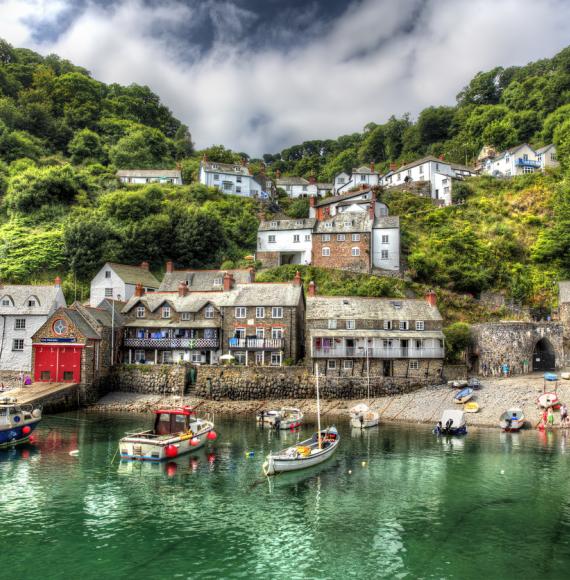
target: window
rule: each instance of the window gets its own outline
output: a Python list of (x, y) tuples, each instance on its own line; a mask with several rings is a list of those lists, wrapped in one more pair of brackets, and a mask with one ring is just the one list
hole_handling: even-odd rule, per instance
[(277, 221), (272, 221), (271, 223), (271, 227), (277, 227), (278, 223), (277, 225)]
[(416, 331), (423, 331), (424, 329), (425, 324), (424, 321), (416, 321), (415, 326)]
[(24, 349), (24, 339), (14, 339), (13, 342), (12, 350), (15, 351), (23, 351)]
[(444, 194), (448, 194), (450, 190), (450, 188), (448, 187), (444, 187)]
[(305, 185), (302, 186), (302, 191), (305, 192), (307, 191), (307, 186)]
[(274, 235), (269, 235), (268, 238), (268, 243), (270, 243), (271, 244), (276, 243), (276, 236)]
[(337, 234), (337, 241), (345, 241), (345, 234)]
[(239, 175), (236, 179), (237, 184), (238, 183), (242, 183), (242, 177), (240, 176)]
[(353, 247), (351, 250), (351, 254), (353, 257), (357, 257), (360, 256), (360, 248), (356, 247)]
[(105, 288), (105, 297), (113, 297), (113, 288)]
[(336, 329), (337, 327), (337, 320), (335, 319), (329, 319), (328, 322), (328, 328), (331, 329)]
[(419, 173), (422, 174), (424, 173), (424, 167), (425, 166), (421, 165), (419, 167)]
[(36, 305), (36, 300), (32, 298), (28, 300), (28, 307), (35, 307)]
[(325, 257), (329, 257), (330, 255), (330, 248), (328, 247), (323, 247), (322, 250), (322, 256)]
[(199, 352), (192, 352), (191, 355), (191, 362), (196, 363), (201, 363), (202, 361), (202, 354)]
[(181, 320), (186, 321), (190, 320), (191, 318), (191, 316), (189, 312), (182, 312), (181, 315)]
[(264, 339), (265, 334), (265, 330), (263, 327), (260, 327), (256, 328), (256, 338), (259, 339)]
[(145, 351), (143, 350), (135, 350), (134, 355), (134, 361), (137, 362), (144, 362), (145, 360)]
[(272, 352), (271, 355), (271, 365), (274, 366), (281, 366), (281, 362), (282, 358), (280, 352)]
[(384, 320), (383, 323), (383, 329), (386, 330), (391, 330), (392, 328), (392, 321), (390, 320)]
[(170, 318), (171, 314), (171, 310), (170, 306), (163, 306), (162, 309), (162, 318)]
[(22, 319), (18, 318), (16, 319), (15, 320), (15, 324), (14, 326), (15, 330), (24, 330), (26, 327), (26, 319)]
[(293, 236), (293, 243), (299, 243), (300, 241), (300, 235), (296, 234), (294, 235)]
[(527, 174), (528, 173), (533, 173), (535, 168), (526, 166), (524, 167), (523, 168), (523, 173)]
[(389, 256), (388, 250), (381, 250), (381, 260), (388, 260)]
[(283, 318), (283, 308), (281, 307), (272, 307), (272, 318)]
[(389, 235), (382, 235), (381, 242), (381, 243), (386, 244), (390, 243), (389, 242)]
[(387, 339), (383, 340), (383, 348), (388, 349), (388, 348), (392, 348), (393, 341), (390, 339)]
[(214, 318), (214, 315), (215, 311), (213, 306), (212, 305), (208, 305), (205, 310), (204, 312), (204, 316), (206, 319), (210, 319)]
[(263, 307), (256, 307), (256, 318), (261, 319), (265, 318), (265, 308)]
[(344, 184), (345, 182), (345, 178), (341, 177), (338, 177), (337, 179), (337, 183), (340, 184)]
[(230, 191), (233, 189), (233, 185), (232, 182), (226, 181), (225, 180), (222, 184), (223, 190), (226, 191)]
[(410, 360), (409, 363), (409, 369), (412, 370), (419, 370), (419, 361), (417, 360)]
[(51, 375), (50, 371), (41, 371), (40, 376), (40, 380), (43, 381), (51, 381)]
[(236, 193), (241, 193), (241, 186), (236, 186)]
[(223, 279), (222, 277), (218, 277), (213, 280), (213, 285), (215, 286), (219, 286), (223, 285)]
[(344, 360), (343, 363), (343, 367), (345, 370), (349, 370), (353, 369), (353, 361), (351, 360)]
[(361, 175), (360, 177), (360, 181), (363, 182), (366, 180), (366, 176), (365, 175)]
[(145, 307), (143, 306), (139, 306), (136, 310), (136, 318), (144, 318), (145, 316)]
[(172, 351), (163, 351), (162, 354), (162, 363), (166, 364), (171, 363), (173, 362)]
[(344, 227), (349, 227), (353, 226), (353, 220), (349, 221), (344, 222)]
[(353, 330), (355, 329), (355, 320), (346, 320), (346, 329)]
[(325, 224), (325, 228), (330, 229), (332, 228), (332, 222), (326, 222)]
[(234, 352), (233, 354), (235, 358), (236, 364), (241, 365), (245, 364), (246, 358), (246, 353), (244, 352)]
[(352, 241), (354, 242), (356, 242), (360, 241), (360, 234), (356, 233), (352, 234)]
[(111, 271), (105, 271), (105, 277), (106, 279), (110, 279), (111, 277)]
[(11, 302), (9, 298), (3, 298), (2, 301), (2, 306), (10, 306), (11, 304)]
[(411, 169), (407, 170), (407, 176), (410, 176), (411, 178)]
[(245, 328), (241, 327), (239, 327), (235, 329), (235, 337), (239, 339), (244, 339), (245, 337)]
[(303, 225), (303, 220), (297, 220), (296, 223), (296, 225)]
[(322, 237), (322, 241), (325, 242), (329, 242), (331, 238), (330, 234), (323, 234)]
[(442, 181), (443, 186), (444, 185), (447, 185), (448, 183), (448, 178), (444, 178)]
[(282, 339), (283, 337), (283, 328), (279, 327), (276, 327), (271, 329), (271, 335), (272, 339), (277, 340)]
[(327, 360), (327, 369), (330, 370), (335, 370), (336, 368), (336, 360), (332, 360), (331, 359)]
[(416, 339), (415, 342), (415, 347), (417, 350), (421, 350), (423, 347), (423, 340), (421, 339)]
[(310, 234), (306, 234), (304, 239), (305, 239), (306, 242), (310, 242), (311, 240), (311, 236)]
[(235, 318), (239, 318), (241, 319), (246, 318), (247, 314), (247, 308), (243, 307), (236, 307), (235, 310)]
[(557, 161), (557, 155), (555, 153), (551, 153), (550, 156), (551, 160), (553, 161)]
[(523, 158), (526, 162), (528, 159), (528, 154), (523, 154)]
[(399, 321), (399, 330), (409, 330), (409, 321)]

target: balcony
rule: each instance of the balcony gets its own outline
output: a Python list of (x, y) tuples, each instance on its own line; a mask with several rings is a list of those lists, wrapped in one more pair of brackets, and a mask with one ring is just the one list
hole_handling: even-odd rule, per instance
[[(438, 347), (428, 347), (419, 349), (408, 347), (395, 347), (391, 348), (368, 348), (368, 358), (393, 359), (401, 358), (406, 359), (438, 359), (444, 357), (444, 348)], [(313, 358), (366, 358), (366, 351), (361, 348), (340, 347), (338, 348), (322, 348), (320, 349), (314, 348), (312, 354)]]
[(168, 349), (188, 349), (195, 350), (206, 349), (215, 349), (219, 348), (219, 340), (202, 338), (193, 339), (183, 338), (124, 338), (124, 346), (130, 348)]
[(230, 349), (253, 350), (278, 350), (283, 348), (284, 344), (283, 339), (261, 339), (247, 338), (243, 339), (231, 338), (227, 341)]
[(515, 161), (515, 165), (521, 167), (528, 166), (526, 167), (540, 168), (541, 166), (540, 162), (538, 161), (530, 160), (522, 158), (517, 158)]

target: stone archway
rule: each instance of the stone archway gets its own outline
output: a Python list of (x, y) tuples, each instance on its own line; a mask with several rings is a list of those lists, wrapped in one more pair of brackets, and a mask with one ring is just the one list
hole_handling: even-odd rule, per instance
[(553, 346), (547, 338), (542, 338), (535, 344), (532, 357), (533, 365), (533, 371), (554, 371), (556, 362), (555, 351)]

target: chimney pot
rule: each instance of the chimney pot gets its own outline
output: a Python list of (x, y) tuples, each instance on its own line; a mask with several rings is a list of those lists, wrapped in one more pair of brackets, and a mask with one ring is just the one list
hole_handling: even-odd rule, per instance
[(390, 171), (396, 171), (398, 167), (398, 164), (394, 163), (390, 163), (389, 167), (390, 169)]
[(445, 159), (445, 155), (443, 154), (442, 153), (439, 157), (440, 160), (444, 161)]
[(54, 286), (57, 287), (61, 287), (62, 280), (61, 280), (60, 276), (57, 276), (54, 281)]
[(249, 266), (248, 269), (250, 277), (250, 283), (254, 283), (255, 281), (255, 273), (256, 275), (255, 269), (253, 266)]
[(181, 281), (179, 284), (178, 291), (179, 297), (183, 297), (187, 295), (188, 293), (188, 287), (185, 283)]
[(426, 302), (432, 307), (436, 307), (437, 303), (437, 297), (436, 293), (432, 290), (430, 290), (426, 293), (425, 298)]
[(376, 162), (372, 161), (370, 163), (370, 170), (373, 175), (375, 172), (375, 163)]
[(149, 262), (147, 261), (143, 261), (140, 265), (141, 268), (147, 271), (149, 271)]
[(316, 295), (316, 287), (315, 282), (311, 280), (309, 283), (308, 288), (308, 295), (311, 297), (315, 297)]
[(302, 286), (302, 279), (301, 274), (299, 270), (297, 270), (296, 274), (293, 281), (295, 286)]
[(233, 276), (231, 273), (227, 272), (224, 274), (223, 281), (223, 290), (227, 292), (228, 291), (229, 291), (233, 288), (234, 280)]
[(173, 261), (172, 260), (168, 260), (166, 263), (166, 272), (168, 273), (172, 273), (174, 269)]
[(310, 196), (309, 199), (310, 208), (311, 207), (315, 207), (316, 199), (314, 196)]
[(134, 294), (136, 297), (140, 297), (144, 296), (144, 289), (141, 283), (139, 283), (141, 282), (137, 283), (135, 289)]

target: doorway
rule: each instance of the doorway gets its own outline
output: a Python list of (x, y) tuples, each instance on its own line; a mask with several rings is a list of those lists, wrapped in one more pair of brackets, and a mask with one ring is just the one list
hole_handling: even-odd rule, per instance
[(555, 371), (555, 352), (550, 341), (548, 339), (544, 338), (537, 342), (534, 348), (532, 362), (533, 360), (533, 371)]

